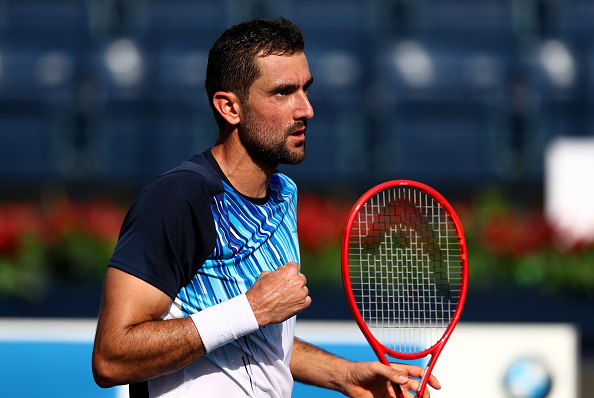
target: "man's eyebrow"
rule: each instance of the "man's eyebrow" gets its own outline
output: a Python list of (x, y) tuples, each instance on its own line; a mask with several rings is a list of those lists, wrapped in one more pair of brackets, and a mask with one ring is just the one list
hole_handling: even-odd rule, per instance
[(269, 90), (273, 93), (279, 93), (285, 91), (291, 91), (299, 88), (299, 85), (290, 83), (282, 83)]
[[(299, 89), (301, 87), (297, 84), (287, 83), (281, 83), (273, 88), (271, 91), (273, 93), (277, 93), (285, 91), (291, 91)], [(303, 86), (304, 91), (307, 91), (311, 85), (312, 85), (314, 80), (312, 76)]]

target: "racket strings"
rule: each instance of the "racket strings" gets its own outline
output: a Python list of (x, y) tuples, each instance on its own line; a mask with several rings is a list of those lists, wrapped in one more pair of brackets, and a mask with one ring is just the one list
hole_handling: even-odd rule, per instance
[(361, 208), (351, 230), (349, 241), (349, 274), (356, 303), (365, 322), (374, 336), (387, 347), (396, 352), (411, 354), (423, 351), (435, 344), (440, 339), (451, 320), (459, 298), (462, 280), (459, 245), (454, 223), (438, 202), (425, 192), (413, 187), (399, 186), (383, 190), (370, 198)]

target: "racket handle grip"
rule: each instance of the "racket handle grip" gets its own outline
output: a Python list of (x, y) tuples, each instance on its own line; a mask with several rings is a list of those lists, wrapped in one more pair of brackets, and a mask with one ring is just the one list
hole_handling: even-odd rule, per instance
[(404, 398), (404, 396), (401, 389), (400, 385), (393, 383), (391, 383), (394, 390), (396, 394), (397, 398)]

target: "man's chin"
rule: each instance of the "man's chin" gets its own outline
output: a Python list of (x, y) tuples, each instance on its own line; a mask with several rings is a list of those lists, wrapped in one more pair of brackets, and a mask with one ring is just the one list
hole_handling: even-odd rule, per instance
[(298, 164), (304, 161), (306, 157), (306, 152), (304, 144), (295, 150), (291, 151), (291, 153), (284, 157), (283, 158), (279, 163), (283, 164), (294, 165)]

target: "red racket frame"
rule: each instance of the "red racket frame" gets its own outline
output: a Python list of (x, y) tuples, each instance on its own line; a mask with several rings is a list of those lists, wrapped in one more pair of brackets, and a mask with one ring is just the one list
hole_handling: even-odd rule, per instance
[[(442, 195), (432, 188), (419, 182), (407, 180), (393, 180), (378, 185), (363, 194), (353, 207), (346, 221), (343, 233), (342, 248), (342, 274), (343, 284), (348, 303), (355, 320), (367, 340), (380, 361), (389, 366), (389, 362), (385, 355), (402, 360), (411, 360), (424, 358), (429, 355), (431, 356), (417, 394), (419, 397), (423, 396), (428, 379), (440, 354), (459, 320), (465, 301), (468, 282), (468, 260), (466, 243), (461, 222), (453, 208)], [(349, 273), (349, 242), (350, 232), (354, 221), (361, 207), (373, 196), (382, 190), (397, 186), (410, 186), (418, 189), (433, 197), (447, 212), (454, 224), (461, 256), (461, 284), (458, 302), (452, 318), (443, 335), (434, 345), (423, 351), (411, 354), (399, 353), (384, 346), (372, 334), (361, 315), (353, 294)], [(397, 396), (402, 397), (401, 392), (397, 390)]]

